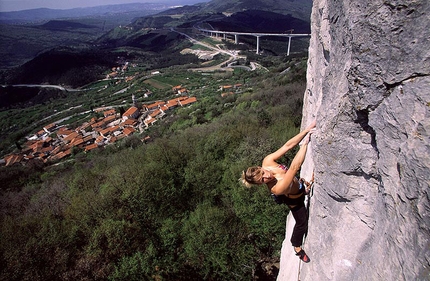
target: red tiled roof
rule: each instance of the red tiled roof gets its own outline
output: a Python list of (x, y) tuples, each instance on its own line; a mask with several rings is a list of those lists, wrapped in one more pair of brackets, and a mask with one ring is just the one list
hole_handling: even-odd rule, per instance
[(34, 143), (38, 142), (35, 140), (30, 140), (26, 142), (25, 145), (27, 147), (31, 147)]
[(173, 99), (168, 101), (167, 100), (167, 105), (171, 105), (174, 104), (174, 105), (178, 104), (178, 100), (180, 99)]
[(100, 143), (104, 141), (104, 137), (102, 136), (98, 136), (100, 137), (97, 137), (95, 141), (96, 143)]
[(74, 146), (78, 146), (84, 142), (82, 137), (80, 137), (73, 139), (74, 140), (70, 143)]
[(149, 115), (152, 119), (153, 118), (158, 115), (161, 114), (161, 110), (157, 109), (157, 110), (153, 112)]
[(157, 121), (155, 118), (151, 117), (149, 117), (151, 118), (144, 121), (144, 122), (147, 126), (150, 125), (151, 125)]
[(23, 158), (23, 156), (21, 155), (15, 154), (11, 154), (13, 155), (9, 155), (4, 158), (5, 162), (6, 162), (6, 166), (10, 166), (14, 164), (19, 163)]
[(128, 126), (132, 126), (137, 123), (137, 120), (132, 118), (130, 118), (128, 119), (122, 123), (123, 125)]
[(41, 152), (46, 153), (51, 151), (55, 149), (54, 148), (53, 146), (49, 146), (49, 147), (42, 148)]
[(181, 105), (184, 106), (192, 103), (197, 102), (197, 98), (195, 97), (191, 97), (187, 99), (180, 102)]
[(106, 128), (106, 129), (100, 131), (100, 134), (104, 136), (105, 136), (110, 133), (110, 128)]
[(53, 122), (52, 124), (46, 125), (48, 126), (43, 127), (44, 130), (48, 131), (56, 126)]
[(103, 113), (105, 117), (112, 115), (115, 115), (116, 113), (115, 109), (112, 109), (108, 110), (103, 112)]
[(86, 122), (82, 124), (78, 129), (78, 132), (80, 130), (84, 130), (90, 126), (90, 123)]
[(67, 136), (73, 133), (74, 131), (75, 133), (75, 131), (67, 129), (68, 128), (63, 128), (65, 129), (61, 129), (57, 131), (57, 135), (63, 136)]
[(63, 141), (66, 142), (67, 142), (71, 141), (79, 135), (77, 132), (73, 131), (74, 132), (66, 136)]
[(85, 142), (87, 142), (93, 139), (93, 136), (91, 135), (89, 135), (83, 138), (84, 143)]
[(61, 147), (59, 146), (58, 146), (54, 148), (55, 149), (50, 152), (55, 155), (56, 154), (61, 151)]
[(123, 132), (125, 136), (126, 134), (126, 136), (130, 135), (136, 131), (134, 128), (127, 127), (128, 128), (124, 128)]
[(149, 110), (155, 109), (156, 108), (165, 104), (165, 102), (161, 101), (159, 101), (152, 104), (148, 105), (145, 105), (145, 107)]
[(135, 115), (138, 111), (138, 108), (137, 108), (133, 106), (133, 107), (130, 108), (122, 115), (127, 117)]
[(41, 152), (43, 147), (44, 142), (42, 141), (38, 141), (32, 145), (31, 148), (31, 150), (32, 148), (34, 152)]
[(116, 119), (116, 116), (115, 115), (111, 115), (109, 116), (108, 116), (105, 118), (103, 120), (104, 123), (108, 123)]
[(94, 149), (99, 147), (98, 146), (95, 142), (94, 144), (89, 145), (85, 147), (85, 151), (89, 151)]
[(65, 153), (65, 152), (62, 151), (57, 154), (53, 156), (53, 159), (58, 160), (63, 158), (67, 156)]
[[(109, 127), (110, 132), (114, 132), (120, 129), (120, 128), (118, 125), (116, 126)], [(130, 120), (134, 120), (132, 119), (127, 119), (127, 121)], [(126, 123), (125, 121), (124, 123)]]
[(102, 121), (101, 121), (91, 124), (91, 126), (93, 129), (96, 128), (102, 127), (104, 124), (104, 122)]

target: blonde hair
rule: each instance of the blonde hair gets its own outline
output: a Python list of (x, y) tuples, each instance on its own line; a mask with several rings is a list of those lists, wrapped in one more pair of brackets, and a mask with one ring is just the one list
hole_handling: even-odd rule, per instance
[(261, 181), (263, 174), (262, 168), (258, 166), (252, 166), (254, 167), (249, 167), (245, 172), (245, 169), (242, 173), (240, 180), (240, 182), (248, 188), (249, 188), (253, 185), (257, 185), (261, 184)]

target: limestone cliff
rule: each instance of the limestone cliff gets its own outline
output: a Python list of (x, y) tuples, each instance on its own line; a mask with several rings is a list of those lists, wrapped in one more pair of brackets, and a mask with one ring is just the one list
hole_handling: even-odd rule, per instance
[(430, 280), (430, 188), (430, 0), (314, 0), (311, 19), (312, 33), (308, 62), (307, 87), (305, 94), (303, 126), (313, 118), (317, 118), (318, 130), (311, 142), (311, 147), (301, 175), (308, 178), (314, 169), (315, 175), (314, 194), (310, 202), (309, 234), (304, 245), (312, 261), (308, 264), (297, 265), (287, 236), (281, 259), (281, 272), (277, 280)]

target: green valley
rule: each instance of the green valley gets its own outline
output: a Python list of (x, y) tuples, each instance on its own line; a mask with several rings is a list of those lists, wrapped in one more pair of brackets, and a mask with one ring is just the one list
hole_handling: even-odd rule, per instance
[[(276, 280), (282, 241), (285, 236), (285, 217), (289, 211), (286, 206), (275, 204), (265, 189), (243, 187), (238, 180), (244, 168), (259, 162), (268, 151), (272, 151), (299, 131), (306, 80), (307, 50), (309, 38), (294, 39), (290, 55), (286, 55), (286, 39), (263, 39), (260, 54), (256, 54), (254, 38), (243, 38), (239, 45), (230, 39), (212, 38), (197, 31), (194, 25), (205, 17), (198, 6), (183, 7), (175, 12), (137, 19), (130, 25), (118, 26), (99, 36), (89, 22), (51, 22), (43, 28), (61, 27), (63, 31), (67, 29), (80, 30), (84, 43), (60, 45), (55, 44), (19, 66), (2, 71), (0, 93), (0, 150), (2, 156), (20, 155), (20, 162), (4, 162), (0, 169), (0, 234), (0, 280)], [(226, 22), (222, 13), (215, 12), (211, 17), (213, 26), (221, 17), (224, 29), (236, 25), (235, 16)], [(55, 150), (66, 146), (71, 151), (66, 157), (50, 158)], [(282, 161), (287, 164), (292, 160), (295, 151), (290, 151)], [(240, 14), (240, 20), (256, 15), (251, 12)], [(140, 115), (127, 115), (130, 108), (136, 108)], [(82, 137), (82, 142), (75, 142), (77, 134)], [(209, 4), (219, 7), (220, 0)], [(96, 144), (101, 136), (104, 145)], [(169, 20), (155, 18), (167, 15)], [(86, 148), (96, 143), (94, 150)], [(100, 131), (94, 124), (101, 123)], [(160, 109), (164, 114), (154, 115)]]

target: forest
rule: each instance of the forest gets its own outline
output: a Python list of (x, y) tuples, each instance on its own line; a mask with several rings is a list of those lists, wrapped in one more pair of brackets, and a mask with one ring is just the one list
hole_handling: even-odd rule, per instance
[[(222, 98), (218, 96), (208, 97), (193, 107), (181, 110), (175, 116), (151, 131), (154, 140), (145, 144), (135, 135), (117, 144), (89, 153), (78, 152), (71, 160), (48, 166), (35, 162), (27, 166), (0, 167), (1, 194), (0, 201), (1, 228), (0, 251), (0, 280), (258, 280), (275, 280), (276, 276), (263, 270), (264, 265), (272, 265), (279, 261), (282, 241), (285, 237), (285, 224), (288, 208), (273, 201), (267, 189), (261, 186), (248, 189), (239, 183), (241, 172), (249, 166), (260, 164), (263, 157), (276, 149), (299, 132), (306, 71), (304, 62), (283, 75), (265, 74), (252, 76), (252, 90)], [(295, 151), (290, 151), (282, 161), (287, 164), (292, 160)]]

